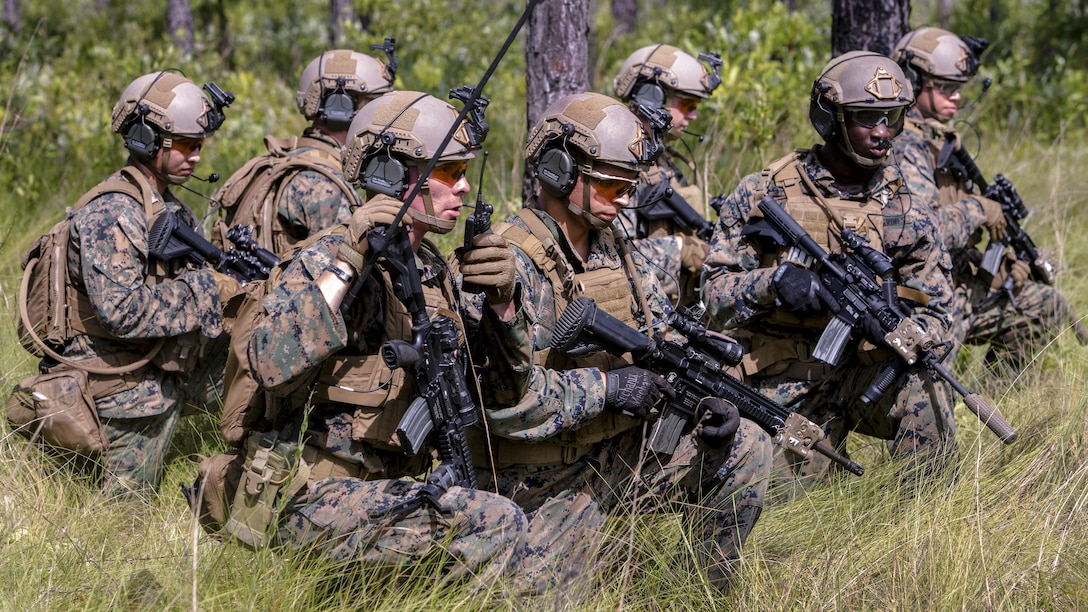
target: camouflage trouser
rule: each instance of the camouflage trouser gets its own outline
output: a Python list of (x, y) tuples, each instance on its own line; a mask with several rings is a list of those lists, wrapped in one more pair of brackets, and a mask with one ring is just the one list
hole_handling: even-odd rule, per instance
[[(982, 307), (990, 294), (989, 285), (976, 277), (971, 276), (966, 278), (957, 277), (953, 307), (953, 334), (958, 342), (957, 348), (963, 344), (981, 345), (987, 343), (991, 344), (985, 359), (991, 366), (1008, 367), (1016, 373), (1032, 360), (1033, 353), (1071, 325), (1078, 340), (1083, 344), (1088, 343), (1088, 334), (1078, 321), (1065, 297), (1056, 287), (1030, 280), (1014, 292), (1015, 304), (1004, 296), (986, 308)], [(952, 363), (953, 353), (945, 363)]]
[(150, 375), (134, 388), (96, 400), (108, 446), (99, 460), (102, 477), (101, 487), (109, 494), (140, 495), (155, 490), (162, 480), (165, 460), (179, 420), (180, 412), (179, 390), (175, 377)]
[[(797, 406), (797, 411), (822, 427), (830, 444), (842, 453), (848, 432), (853, 431), (889, 441), (888, 447), (893, 457), (918, 459), (913, 463), (923, 473), (953, 464), (956, 457), (954, 403), (947, 384), (935, 382), (925, 370), (912, 370), (901, 376), (889, 391), (868, 406), (859, 399), (890, 361), (863, 367), (855, 358), (836, 368), (820, 381), (799, 380), (783, 374), (769, 377), (754, 377), (748, 382), (763, 394), (786, 406)], [(776, 477), (787, 478), (795, 477), (801, 486), (810, 486), (834, 464), (820, 453), (804, 460), (780, 450), (782, 455), (776, 463), (788, 462), (792, 467), (792, 474), (776, 472)]]
[[(408, 480), (386, 480), (366, 481), (354, 478), (333, 477), (310, 483), (308, 489), (290, 502), (276, 534), (279, 543), (298, 549), (314, 549), (332, 559), (372, 568), (404, 568), (436, 555), (444, 577), (453, 581), (475, 575), (483, 585), (505, 575), (518, 593), (532, 592), (550, 585), (551, 572), (585, 539), (584, 528), (597, 529), (601, 523), (591, 521), (598, 513), (588, 497), (568, 496), (527, 515), (508, 498), (485, 491), (453, 487), (441, 496), (442, 513), (426, 504), (410, 513), (381, 514), (417, 494), (424, 485)], [(588, 516), (591, 520), (584, 524), (575, 519)]]
[(590, 453), (572, 463), (539, 466), (515, 465), (498, 469), (495, 476), (478, 466), (479, 487), (487, 489), (495, 487), (530, 512), (572, 491), (591, 495), (606, 515), (628, 508), (640, 512), (683, 511), (707, 561), (711, 580), (723, 587), (739, 555), (739, 551), (761, 513), (770, 475), (772, 453), (770, 435), (744, 418), (732, 445), (713, 450), (697, 442), (692, 435), (683, 436), (678, 447), (665, 463), (653, 456), (648, 457), (635, 478), (642, 438), (642, 428), (631, 430), (595, 445)]

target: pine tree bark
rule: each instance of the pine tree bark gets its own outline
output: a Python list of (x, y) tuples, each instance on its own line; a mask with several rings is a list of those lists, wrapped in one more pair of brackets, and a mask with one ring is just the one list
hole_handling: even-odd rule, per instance
[[(526, 62), (526, 117), (528, 130), (532, 127), (551, 103), (564, 96), (590, 90), (588, 57), (590, 28), (589, 24), (592, 17), (590, 0), (551, 0), (537, 4), (527, 23), (527, 35), (525, 44)], [(523, 195), (527, 198), (534, 192), (535, 182), (527, 166), (523, 186)]]
[(332, 48), (341, 48), (346, 38), (347, 27), (355, 21), (355, 12), (352, 0), (330, 0), (330, 15), (329, 38), (330, 44)]
[(852, 50), (866, 50), (888, 55), (892, 52), (896, 41), (909, 31), (910, 0), (832, 0), (832, 56), (837, 56)]
[(619, 35), (634, 33), (636, 31), (638, 18), (638, 0), (612, 0), (611, 7), (611, 13), (615, 23), (614, 34)]
[(193, 17), (190, 0), (167, 0), (167, 29), (174, 44), (185, 57), (192, 54), (194, 50)]

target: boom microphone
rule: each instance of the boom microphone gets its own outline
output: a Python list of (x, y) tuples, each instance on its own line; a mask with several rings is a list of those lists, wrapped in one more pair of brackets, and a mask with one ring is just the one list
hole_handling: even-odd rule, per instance
[(212, 172), (207, 178), (203, 178), (194, 174), (191, 174), (190, 177), (198, 180), (204, 182), (210, 183), (214, 183), (218, 181), (220, 177), (219, 173)]
[(686, 135), (690, 135), (696, 137), (699, 143), (704, 142), (706, 138), (704, 134), (696, 133), (692, 131), (684, 129), (683, 132)]

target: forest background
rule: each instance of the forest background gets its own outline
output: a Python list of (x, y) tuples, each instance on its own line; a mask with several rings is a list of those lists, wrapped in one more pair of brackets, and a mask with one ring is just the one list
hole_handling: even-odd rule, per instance
[[(869, 469), (864, 477), (835, 479), (796, 500), (769, 507), (749, 540), (740, 576), (731, 592), (719, 595), (689, 563), (692, 548), (678, 516), (619, 517), (608, 531), (610, 549), (572, 588), (528, 600), (509, 599), (501, 585), (440, 585), (438, 570), (424, 562), (412, 575), (343, 575), (336, 567), (271, 551), (254, 552), (213, 540), (196, 528), (175, 483), (193, 481), (197, 457), (222, 450), (212, 414), (184, 419), (159, 495), (134, 504), (107, 499), (0, 427), (0, 610), (133, 609), (390, 609), (568, 608), (579, 609), (1088, 609), (1088, 482), (1088, 358), (1066, 334), (1047, 346), (1017, 379), (994, 379), (981, 370), (979, 347), (964, 351), (955, 369), (968, 386), (985, 391), (1022, 435), (1013, 446), (1003, 446), (961, 405), (956, 410), (962, 465), (952, 486), (902, 489), (882, 442), (853, 435), (849, 451)], [(0, 388), (7, 389), (35, 370), (36, 362), (20, 348), (14, 331), (20, 256), (32, 240), (62, 216), (64, 208), (125, 161), (120, 139), (108, 130), (110, 110), (125, 85), (139, 74), (175, 66), (197, 83), (214, 81), (237, 95), (224, 126), (208, 144), (198, 173), (226, 176), (259, 150), (264, 134), (298, 135), (305, 124), (293, 105), (298, 76), (304, 63), (328, 47), (328, 1), (194, 2), (194, 51), (182, 56), (170, 42), (160, 0), (104, 4), (85, 0), (41, 0), (22, 7), (23, 28), (0, 37), (0, 304)], [(1058, 283), (1078, 312), (1088, 312), (1088, 242), (1076, 238), (1086, 227), (1088, 52), (1082, 42), (1088, 7), (1077, 1), (930, 0), (913, 2), (910, 25), (936, 25), (943, 15), (952, 31), (990, 39), (980, 75), (994, 79), (984, 95), (976, 84), (959, 128), (988, 178), (999, 171), (1012, 179), (1034, 214), (1024, 225), (1038, 244), (1054, 251), (1064, 267)], [(790, 150), (817, 141), (806, 117), (810, 84), (830, 55), (830, 9), (826, 0), (693, 0), (683, 2), (639, 1), (642, 18), (633, 34), (617, 34), (607, 1), (596, 3), (590, 70), (593, 89), (610, 94), (612, 77), (630, 51), (662, 41), (692, 52), (715, 50), (723, 55), (723, 84), (701, 108), (693, 130), (706, 134), (705, 142), (687, 142), (712, 194), (731, 190), (741, 177)], [(478, 81), (525, 6), (521, 1), (488, 1), (466, 5), (435, 0), (356, 1), (369, 23), (345, 28), (342, 46), (365, 51), (388, 35), (397, 40), (397, 87), (435, 93)], [(483, 192), (499, 220), (520, 206), (526, 100), (523, 35), (487, 86), (490, 160)], [(180, 192), (198, 214), (207, 208), (204, 198)], [(197, 183), (189, 186), (210, 196), (214, 186)], [(441, 246), (456, 244), (460, 226)]]

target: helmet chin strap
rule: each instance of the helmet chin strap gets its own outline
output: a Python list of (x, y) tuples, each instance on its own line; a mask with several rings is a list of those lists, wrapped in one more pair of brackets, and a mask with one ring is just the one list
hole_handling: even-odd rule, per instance
[(875, 168), (885, 163), (891, 153), (890, 149), (885, 155), (878, 159), (872, 159), (861, 155), (855, 152), (853, 148), (846, 130), (846, 123), (844, 118), (837, 120), (839, 121), (841, 137), (836, 143), (839, 149), (860, 166), (867, 168)]
[(435, 212), (429, 186), (429, 180), (424, 180), (420, 190), (424, 203), (425, 214), (413, 211), (412, 216), (413, 220), (417, 220), (426, 226), (429, 230), (439, 234), (447, 234), (455, 228), (456, 220), (445, 220), (438, 218)]
[(594, 215), (590, 212), (591, 208), (591, 203), (590, 182), (592, 178), (583, 173), (582, 205), (580, 207), (574, 203), (570, 197), (566, 198), (567, 207), (571, 212), (580, 217), (593, 229), (598, 230), (607, 228), (610, 224)]

